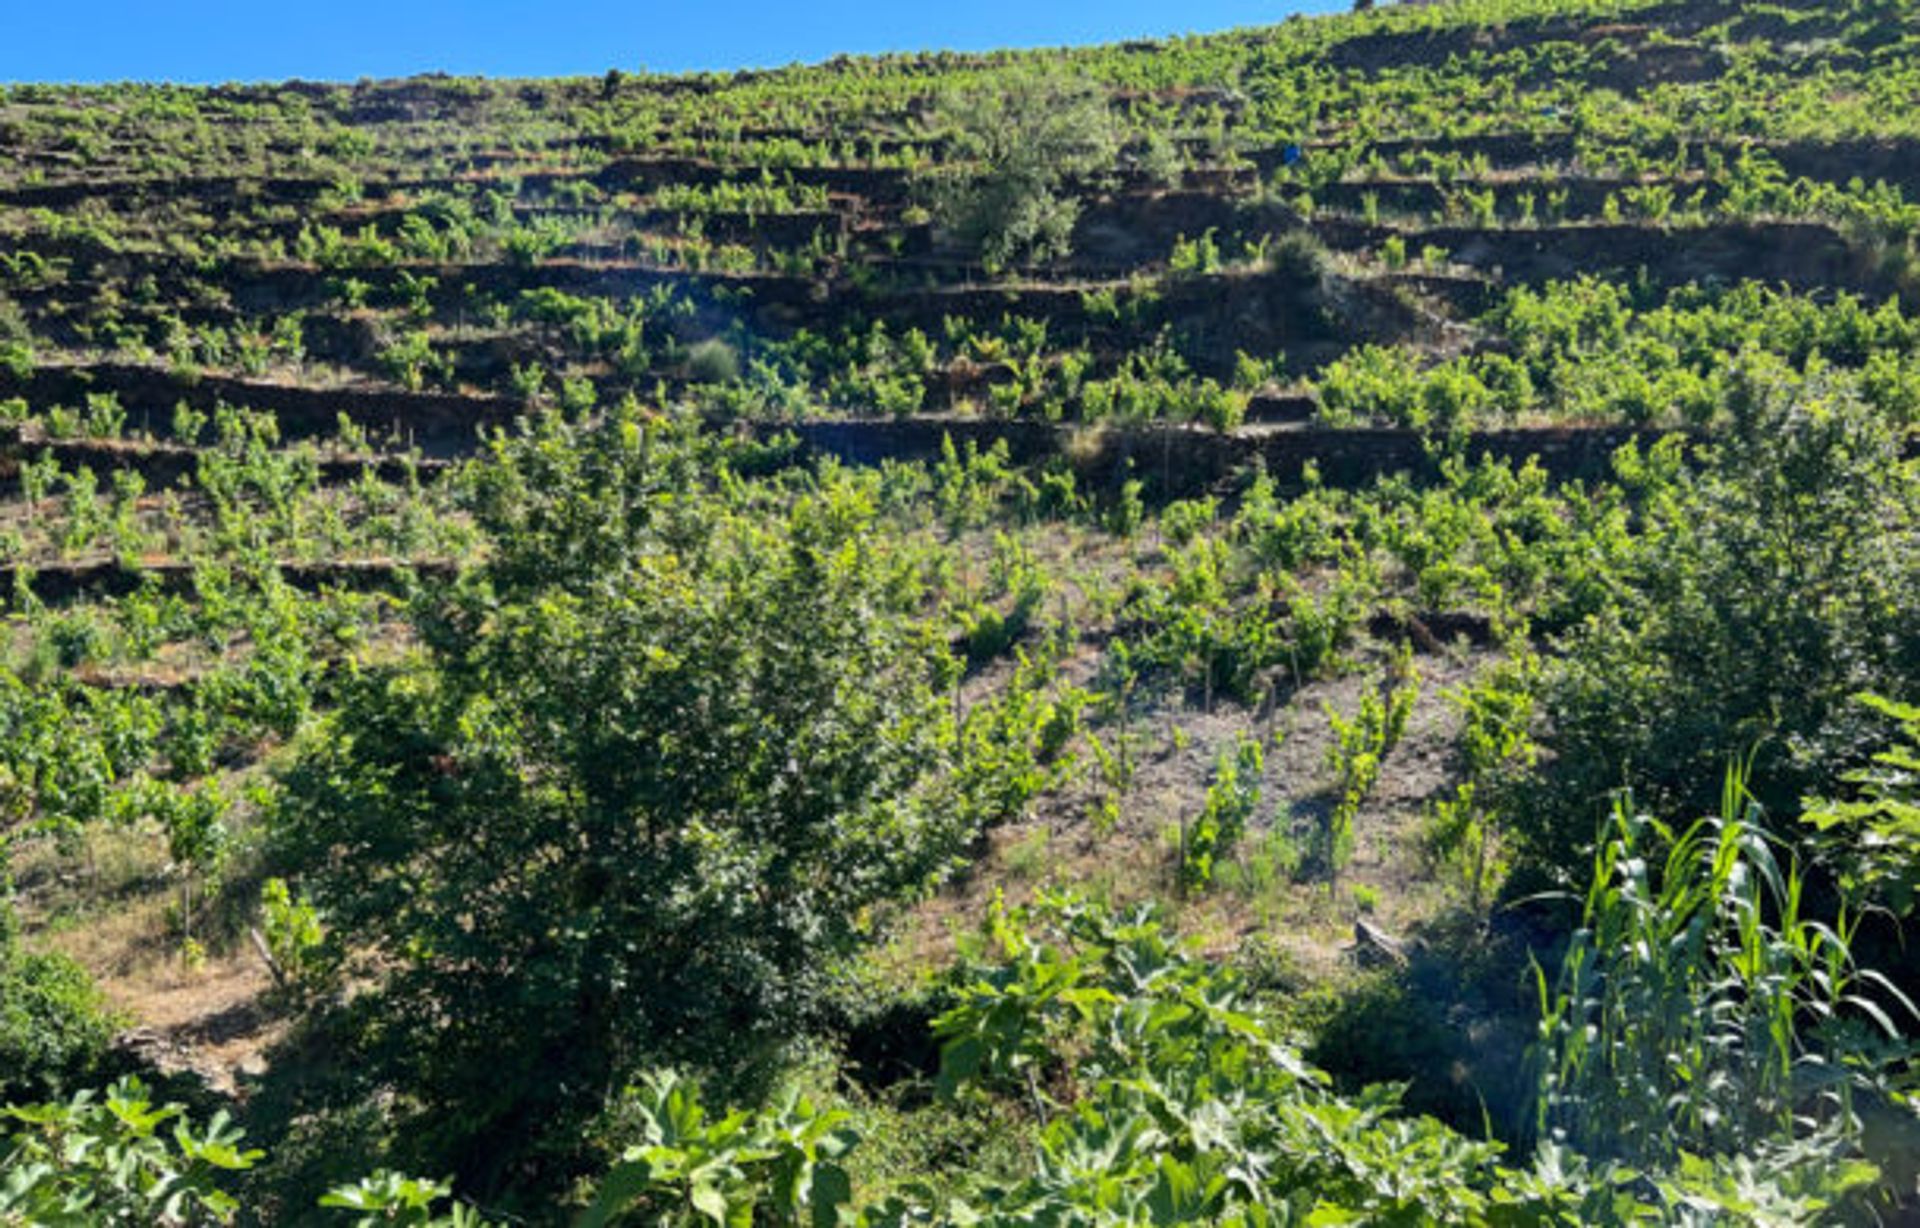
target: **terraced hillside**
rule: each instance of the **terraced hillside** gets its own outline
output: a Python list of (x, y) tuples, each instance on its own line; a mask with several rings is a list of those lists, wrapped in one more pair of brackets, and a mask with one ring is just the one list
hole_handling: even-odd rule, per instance
[[(1586, 891), (1613, 789), (1671, 821), (1741, 813), (1721, 784), (1738, 761), (1755, 843), (1797, 857), (1862, 964), (1900, 948), (1915, 846), (1819, 808), (1888, 786), (1865, 765), (1897, 735), (1852, 695), (1920, 696), (1920, 11), (1902, 1), (1453, 0), (1204, 36), (1049, 52), (902, 56), (693, 77), (6, 88), (0, 95), (0, 827), (16, 896), (0, 930), (0, 1006), (15, 965), (60, 982), (0, 1025), (0, 1098), (50, 1095), (130, 1069), (237, 1112), (275, 1149), (247, 1186), (247, 1217), (281, 1223), (372, 1164), (454, 1174), (461, 1195), (546, 1223), (673, 1107), (607, 1093), (669, 1064), (745, 1098), (795, 1072), (885, 1140), (814, 1213), (903, 1225), (940, 1198), (983, 1198), (1015, 1223), (1137, 1223), (1163, 1161), (1232, 1167), (1201, 1136), (1109, 1154), (1113, 1186), (1096, 1197), (1062, 1175), (1115, 1055), (996, 1033), (986, 989), (1047, 979), (1018, 924), (1080, 935), (1081, 1025), (1109, 1002), (1229, 976), (1348, 1091), (1389, 1079), (1431, 1120), (1379, 1153), (1370, 1116), (1336, 1163), (1307, 1146), (1282, 1203), (1418, 1222), (1578, 1222), (1633, 1201), (1650, 1216), (1759, 1214), (1682, 1153), (1778, 1164), (1782, 1215), (1912, 1213), (1912, 1018), (1871, 1004), (1920, 978), (1814, 978), (1774, 1018), (1827, 1015), (1893, 1033), (1872, 1060), (1787, 1033), (1724, 1079), (1580, 1065), (1581, 963), (1543, 999), (1576, 926), (1534, 889)], [(1156, 989), (1100, 979), (1149, 941), (1114, 917), (1155, 900), (1204, 953)], [(1771, 1062), (1873, 1071), (1880, 1118), (1741, 1081)], [(647, 1224), (713, 1213), (660, 1159), (616, 1210)], [(967, 1038), (1010, 1065), (958, 1105), (924, 1094)], [(1224, 1176), (1181, 1222), (1263, 1223), (1260, 1180)], [(1566, 1204), (1527, 1186), (1544, 1138), (1600, 1163)], [(764, 1155), (739, 1153), (727, 1199), (797, 1224), (806, 1195), (753, 1193)], [(1509, 1146), (1382, 1187), (1488, 1126)], [(1542, 1036), (1564, 1085), (1519, 1059)], [(1630, 1147), (1636, 1113), (1676, 1124)], [(1736, 1016), (1763, 996), (1713, 981)]]

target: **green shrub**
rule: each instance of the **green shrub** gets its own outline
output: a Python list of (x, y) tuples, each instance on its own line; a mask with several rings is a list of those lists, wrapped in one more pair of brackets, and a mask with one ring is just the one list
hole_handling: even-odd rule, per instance
[(1841, 869), (1843, 885), (1848, 891), (1885, 904), (1904, 916), (1920, 905), (1920, 708), (1869, 695), (1861, 697), (1866, 705), (1900, 725), (1903, 740), (1875, 756), (1871, 764), (1846, 775), (1849, 798), (1815, 802), (1802, 819), (1827, 835), (1828, 853)]
[(1170, 503), (1162, 509), (1160, 522), (1162, 531), (1176, 546), (1185, 546), (1191, 543), (1202, 530), (1213, 524), (1218, 514), (1218, 500), (1211, 498), (1179, 500)]
[(1310, 229), (1290, 230), (1267, 248), (1266, 264), (1275, 276), (1291, 284), (1313, 288), (1319, 287), (1327, 274), (1330, 256), (1324, 244)]
[(599, 1228), (613, 1222), (644, 1223), (662, 1228), (703, 1228), (710, 1224), (838, 1224), (851, 1214), (852, 1185), (839, 1161), (858, 1141), (843, 1110), (818, 1110), (810, 1100), (796, 1096), (754, 1114), (708, 1115), (695, 1088), (671, 1072), (654, 1072), (628, 1094), (628, 1112), (642, 1141), (628, 1150), (603, 1181), (594, 1204), (576, 1221), (577, 1228)]
[(369, 987), (351, 1005), (377, 1042), (363, 1069), (405, 1088), (420, 1109), (408, 1137), (425, 1157), (479, 1176), (537, 1147), (578, 1145), (570, 1130), (601, 1111), (603, 1096), (646, 1065), (674, 1061), (738, 1076), (785, 1049), (823, 1000), (837, 965), (872, 937), (865, 911), (929, 882), (969, 837), (969, 808), (938, 772), (954, 755), (954, 712), (934, 686), (920, 631), (900, 614), (891, 571), (870, 547), (874, 510), (830, 495), (798, 499), (788, 513), (734, 513), (707, 483), (724, 464), (716, 443), (623, 409), (590, 426), (544, 416), (523, 435), (497, 441), (471, 498), (488, 559), (467, 582), (415, 602), (422, 655), (345, 682), (339, 708), (288, 772), (275, 826), (277, 864), (292, 867)]
[(1801, 797), (1833, 791), (1840, 774), (1862, 763), (1880, 737), (1870, 715), (1851, 698), (1868, 689), (1901, 696), (1920, 688), (1920, 517), (1920, 462), (1903, 457), (1904, 432), (1839, 384), (1790, 391), (1749, 384), (1733, 398), (1734, 425), (1700, 474), (1685, 471), (1673, 449), (1622, 453), (1622, 477), (1644, 505), (1639, 530), (1610, 577), (1612, 604), (1573, 632), (1540, 683), (1542, 769), (1498, 799), (1507, 812), (1529, 816), (1513, 828), (1520, 863), (1535, 883), (1583, 868), (1609, 794), (1625, 785), (1654, 813), (1708, 814), (1719, 800), (1699, 782), (1716, 778), (1725, 764), (1754, 751), (1750, 786), (1769, 814), (1796, 814)]
[(100, 1098), (88, 1089), (64, 1103), (7, 1106), (0, 1116), (0, 1219), (18, 1224), (155, 1225), (201, 1226), (231, 1223), (240, 1205), (228, 1186), (262, 1154), (237, 1147), (243, 1132), (231, 1126), (224, 1110), (196, 1130), (178, 1103), (154, 1107), (142, 1082), (130, 1078), (115, 1084)]
[(1469, 906), (1477, 911), (1504, 877), (1509, 823), (1513, 817), (1504, 813), (1490, 800), (1511, 793), (1511, 785), (1532, 769), (1536, 761), (1531, 722), (1541, 660), (1524, 651), (1491, 668), (1473, 682), (1451, 690), (1447, 696), (1460, 712), (1462, 722), (1454, 744), (1454, 762), (1460, 776), (1451, 796), (1430, 802), (1423, 834), (1424, 851), (1433, 866), (1451, 869), (1465, 891)]
[[(161, 1226), (165, 1228), (208, 1228), (237, 1222), (281, 1222), (269, 1200), (243, 1199), (243, 1183), (264, 1152), (240, 1147), (245, 1132), (233, 1126), (224, 1108), (198, 1126), (181, 1104), (153, 1105), (147, 1086), (131, 1076), (98, 1093), (86, 1088), (67, 1101), (0, 1106), (0, 1221), (10, 1225)], [(488, 1228), (471, 1207), (455, 1203), (442, 1214), (437, 1208), (450, 1192), (448, 1185), (380, 1170), (351, 1184), (337, 1186), (319, 1200), (319, 1207), (355, 1214), (357, 1228), (391, 1224), (423, 1228)], [(345, 1215), (325, 1218), (330, 1223), (348, 1223)]]
[(438, 1207), (451, 1196), (451, 1186), (445, 1182), (417, 1178), (387, 1170), (379, 1170), (353, 1183), (336, 1187), (319, 1199), (319, 1207), (356, 1214), (355, 1228), (378, 1228), (382, 1225), (403, 1225), (407, 1228), (488, 1228), (479, 1213), (464, 1204), (451, 1203), (443, 1214)]
[(722, 339), (712, 338), (698, 343), (687, 352), (687, 377), (698, 384), (730, 384), (738, 382), (740, 375), (739, 357), (733, 347)]
[(1326, 751), (1325, 762), (1336, 781), (1332, 806), (1312, 834), (1315, 866), (1332, 881), (1352, 854), (1357, 814), (1379, 778), (1383, 760), (1400, 739), (1419, 695), (1419, 676), (1407, 654), (1396, 659), (1395, 677), (1385, 687), (1364, 691), (1358, 711), (1350, 721), (1328, 706), (1324, 708), (1334, 736)]
[(942, 95), (931, 128), (951, 140), (951, 162), (931, 174), (924, 186), (940, 224), (993, 271), (1021, 262), (1043, 262), (1067, 255), (1079, 207), (1077, 200), (1061, 191), (1065, 183), (1111, 167), (1118, 141), (1104, 92), (1068, 79), (1025, 70), (1005, 73), (982, 83)]
[(1260, 802), (1264, 757), (1260, 740), (1242, 736), (1231, 752), (1223, 751), (1216, 761), (1202, 813), (1189, 828), (1183, 829), (1179, 873), (1183, 889), (1203, 889), (1213, 884), (1217, 862), (1233, 852)]
[(295, 899), (284, 879), (270, 876), (261, 888), (261, 913), (262, 939), (281, 980), (280, 989), (297, 1001), (323, 985), (330, 970), (324, 949), (324, 933), (316, 908), (303, 896)]
[(10, 373), (15, 380), (23, 383), (31, 377), (35, 366), (35, 357), (33, 348), (29, 341), (14, 339), (0, 340), (0, 369)]
[(75, 1086), (97, 1066), (113, 1033), (113, 1021), (98, 990), (81, 967), (63, 955), (30, 953), (20, 947), (10, 903), (0, 894), (0, 1100), (40, 1097)]

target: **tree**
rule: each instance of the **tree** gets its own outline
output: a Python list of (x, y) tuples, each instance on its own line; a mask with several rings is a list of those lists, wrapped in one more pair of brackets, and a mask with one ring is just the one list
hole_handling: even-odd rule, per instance
[(1582, 866), (1612, 792), (1629, 786), (1642, 804), (1660, 813), (1707, 813), (1717, 800), (1700, 783), (1753, 751), (1750, 787), (1770, 815), (1793, 814), (1802, 796), (1827, 792), (1878, 748), (1880, 732), (1853, 695), (1875, 687), (1903, 696), (1920, 680), (1920, 484), (1916, 461), (1903, 457), (1904, 430), (1838, 382), (1784, 390), (1751, 377), (1731, 397), (1734, 422), (1699, 473), (1688, 473), (1674, 447), (1626, 458), (1622, 474), (1640, 502), (1640, 524), (1611, 583), (1615, 599), (1570, 633), (1542, 685), (1542, 770), (1504, 801), (1530, 821), (1515, 828), (1523, 870), (1561, 878)]
[(1027, 69), (999, 76), (986, 83), (949, 92), (941, 97), (930, 130), (949, 141), (948, 159), (929, 181), (928, 190), (940, 224), (994, 272), (1021, 261), (1043, 262), (1067, 255), (1080, 204), (1061, 187), (1076, 178), (1090, 175), (1111, 165), (1119, 143), (1105, 95), (1091, 87)]
[(846, 485), (735, 514), (725, 446), (640, 417), (630, 404), (590, 427), (548, 416), (517, 438), (498, 440), (472, 483), (470, 506), (487, 542), (488, 560), (455, 586), (416, 599), (418, 654), (352, 680), (335, 715), (285, 778), (279, 849), (374, 989), (353, 1002), (368, 1070), (416, 1099), (424, 1154), (499, 1183), (511, 1159), (577, 1126), (647, 1062), (737, 1073), (806, 1024), (842, 959), (870, 935), (867, 911), (923, 884), (949, 864), (969, 832), (942, 773), (955, 740), (950, 709), (935, 691), (920, 631), (899, 610), (891, 565), (871, 547), (873, 507)]

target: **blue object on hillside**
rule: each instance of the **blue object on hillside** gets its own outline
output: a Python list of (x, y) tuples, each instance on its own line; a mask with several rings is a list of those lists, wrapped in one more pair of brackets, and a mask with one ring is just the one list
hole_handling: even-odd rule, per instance
[(1295, 165), (1303, 159), (1305, 153), (1299, 145), (1290, 143), (1284, 147), (1281, 153), (1282, 165), (1289, 166)]

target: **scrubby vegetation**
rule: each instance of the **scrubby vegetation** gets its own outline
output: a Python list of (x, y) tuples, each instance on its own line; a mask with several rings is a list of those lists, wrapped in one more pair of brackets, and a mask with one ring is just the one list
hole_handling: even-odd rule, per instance
[(0, 1168), (0, 1224), (955, 1224), (1896, 1223), (1920, 1213), (1920, 969), (1911, 955), (1920, 852), (1920, 134), (1920, 23), (1895, 0), (1449, 0), (1199, 37), (1042, 53), (892, 57), (729, 75), (180, 88), (16, 86), (0, 91)]

